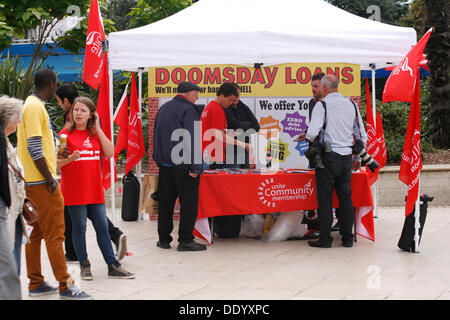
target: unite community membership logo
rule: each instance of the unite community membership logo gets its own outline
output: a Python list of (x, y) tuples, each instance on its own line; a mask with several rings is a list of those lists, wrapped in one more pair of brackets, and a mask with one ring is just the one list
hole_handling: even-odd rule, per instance
[(302, 186), (288, 187), (285, 184), (277, 182), (275, 178), (271, 177), (264, 180), (260, 183), (257, 189), (257, 193), (259, 201), (264, 205), (270, 208), (275, 208), (280, 201), (303, 200), (312, 195), (315, 187), (312, 187), (312, 179), (308, 179), (310, 180)]

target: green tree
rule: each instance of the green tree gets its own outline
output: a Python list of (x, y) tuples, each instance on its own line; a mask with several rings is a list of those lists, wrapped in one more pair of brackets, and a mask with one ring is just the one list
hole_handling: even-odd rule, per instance
[(429, 83), (431, 105), (429, 110), (432, 125), (431, 129), (431, 140), (434, 146), (440, 148), (449, 148), (450, 146), (450, 113), (450, 107), (449, 94), (450, 90), (449, 59), (450, 43), (449, 20), (450, 16), (449, 11), (449, 2), (445, 0), (414, 0), (411, 5), (407, 13), (401, 20), (402, 24), (406, 26), (412, 27), (416, 30), (419, 40), (432, 26), (434, 29), (425, 49), (431, 74), (431, 80)]
[(130, 22), (130, 27), (134, 27), (132, 28), (143, 26), (157, 21), (165, 18), (191, 5), (193, 1), (189, 0), (139, 0), (135, 8), (132, 8), (129, 14), (132, 18)]
[(408, 1), (404, 0), (326, 0), (327, 2), (344, 10), (357, 15), (361, 17), (368, 18), (374, 14), (374, 11), (370, 10), (370, 6), (376, 6), (380, 8), (380, 22), (396, 25), (400, 25), (400, 18), (405, 14), (408, 9)]

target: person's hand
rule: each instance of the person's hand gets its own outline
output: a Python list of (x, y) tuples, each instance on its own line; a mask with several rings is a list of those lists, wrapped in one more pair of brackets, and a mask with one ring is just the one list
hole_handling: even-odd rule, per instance
[(252, 148), (251, 144), (247, 143), (245, 145), (245, 149), (249, 154), (252, 153), (253, 153), (253, 146)]
[(250, 165), (249, 169), (253, 170), (256, 169), (256, 164), (250, 164)]
[(190, 172), (189, 171), (189, 175), (193, 178), (194, 178), (194, 179), (198, 177), (198, 174)]
[(47, 181), (47, 189), (51, 195), (52, 194), (56, 191), (57, 184), (56, 180), (52, 178), (51, 180)]
[(58, 159), (65, 159), (69, 157), (70, 155), (70, 151), (67, 147), (63, 147), (65, 148), (61, 151), (60, 149), (58, 152)]
[(101, 127), (98, 113), (96, 112), (94, 112), (95, 122), (95, 127), (97, 131), (101, 129)]
[(352, 171), (356, 172), (357, 171), (361, 168), (361, 162), (356, 160), (353, 160), (352, 163)]
[(77, 150), (76, 150), (70, 155), (70, 159), (73, 161), (76, 161), (80, 156), (81, 155), (79, 151)]
[(302, 132), (295, 140), (294, 138), (294, 141), (299, 142), (306, 140), (306, 132)]

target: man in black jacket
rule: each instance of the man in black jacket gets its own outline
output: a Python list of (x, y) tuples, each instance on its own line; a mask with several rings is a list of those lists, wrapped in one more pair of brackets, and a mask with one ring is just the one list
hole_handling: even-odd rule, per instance
[(169, 249), (172, 238), (171, 233), (173, 229), (173, 216), (175, 201), (179, 196), (180, 206), (180, 214), (178, 246), (177, 251), (194, 251), (205, 250), (206, 246), (199, 244), (194, 241), (193, 231), (197, 217), (198, 207), (198, 195), (200, 175), (203, 169), (202, 156), (200, 142), (200, 113), (198, 108), (194, 103), (198, 98), (198, 94), (201, 88), (189, 82), (181, 82), (178, 87), (178, 96), (162, 105), (157, 114), (154, 127), (153, 150), (153, 158), (159, 167), (158, 188), (159, 197), (158, 218), (158, 229), (159, 239), (157, 246), (164, 249)]
[[(244, 131), (244, 134), (248, 130), (252, 129), (256, 132), (258, 132), (260, 128), (259, 124), (256, 118), (250, 108), (241, 101), (237, 95), (233, 104), (228, 108), (224, 109), (226, 115), (227, 121), (227, 129), (240, 130)], [(232, 164), (227, 163), (227, 167), (236, 168), (250, 168), (249, 153), (245, 150), (236, 145), (236, 149), (233, 148), (234, 160)], [(245, 134), (244, 138), (244, 142), (249, 143), (249, 136)], [(240, 89), (237, 84), (233, 83), (238, 90), (240, 96)], [(243, 139), (238, 133), (235, 138)], [(241, 159), (244, 158), (240, 155), (245, 155), (245, 159)], [(229, 145), (231, 147), (235, 147), (230, 145)]]

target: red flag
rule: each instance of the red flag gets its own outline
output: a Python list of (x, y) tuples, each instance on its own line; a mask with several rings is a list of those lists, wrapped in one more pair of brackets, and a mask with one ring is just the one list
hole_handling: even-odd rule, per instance
[(134, 73), (132, 73), (131, 85), (130, 100), (130, 110), (128, 132), (128, 144), (127, 148), (126, 169), (126, 174), (136, 165), (145, 154), (145, 149), (142, 130), (141, 117), (139, 106)]
[(379, 142), (381, 158), (380, 167), (384, 167), (387, 161), (387, 152), (384, 135), (380, 110), (377, 110), (376, 124), (377, 130), (377, 134)]
[[(371, 104), (370, 94), (368, 80), (366, 77), (366, 124), (367, 140), (366, 147), (367, 153), (371, 155), (373, 159), (380, 163), (380, 149), (377, 132), (374, 121)], [(373, 172), (366, 167), (366, 172), (368, 172), (369, 178), (369, 183), (372, 185), (378, 178), (378, 172), (381, 166), (377, 168), (375, 172)]]
[(114, 156), (116, 161), (121, 151), (127, 148), (128, 140), (128, 107), (127, 90), (128, 86), (127, 86), (119, 103), (119, 105), (114, 115), (114, 121), (119, 127), (119, 131), (117, 137), (115, 148)]
[(417, 76), (414, 93), (414, 99), (411, 104), (410, 114), (406, 133), (402, 158), (400, 166), (399, 179), (404, 183), (408, 185), (408, 191), (405, 211), (405, 215), (408, 216), (413, 211), (419, 192), (419, 173), (422, 168), (421, 150), (420, 141), (420, 80)]
[(385, 103), (391, 101), (397, 101), (412, 102), (414, 94), (414, 90), (415, 80), (418, 75), (418, 68), (421, 61), (423, 52), (432, 31), (431, 28), (408, 53), (395, 68), (391, 73), (386, 83), (384, 88), (382, 101)]
[[(102, 130), (107, 138), (111, 140), (111, 120), (109, 98), (109, 83), (107, 57), (107, 53), (105, 53), (103, 58), (102, 69), (103, 67), (102, 74), (101, 83), (99, 92), (97, 106), (97, 112), (100, 118), (101, 122), (101, 126)], [(102, 156), (103, 185), (105, 190), (109, 189), (111, 185), (111, 173), (110, 162), (109, 158)], [(117, 180), (117, 177), (115, 167), (114, 168), (114, 180)]]
[(102, 72), (103, 68), (102, 64), (104, 60), (102, 58), (102, 42), (105, 37), (101, 15), (97, 0), (92, 0), (89, 13), (88, 27), (87, 32), (85, 50), (83, 74), (83, 81), (95, 90), (97, 90), (102, 78)]

